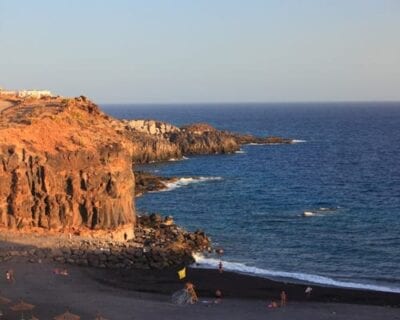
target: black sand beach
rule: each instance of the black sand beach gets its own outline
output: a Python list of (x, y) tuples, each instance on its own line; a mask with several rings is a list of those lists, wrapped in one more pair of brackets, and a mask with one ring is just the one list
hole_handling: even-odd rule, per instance
[[(15, 269), (16, 280), (14, 284), (8, 284), (3, 276), (0, 280), (1, 295), (16, 301), (20, 298), (36, 305), (33, 314), (40, 319), (50, 319), (68, 309), (72, 312), (81, 315), (81, 319), (94, 319), (97, 312), (101, 312), (107, 319), (129, 320), (136, 319), (300, 319), (400, 319), (399, 294), (317, 287), (313, 286), (313, 295), (309, 300), (305, 300), (303, 285), (286, 284), (265, 279), (226, 272), (221, 274), (216, 270), (188, 269), (188, 278), (179, 281), (174, 270), (160, 272), (151, 270), (145, 271), (132, 271), (124, 273), (108, 270), (68, 266), (69, 276), (54, 275), (52, 271), (55, 267), (64, 267), (51, 263), (29, 263), (20, 257), (0, 264), (1, 275), (9, 268)], [(200, 300), (196, 305), (179, 306), (171, 303), (171, 293), (182, 288), (186, 280), (192, 281), (196, 286)], [(272, 298), (277, 300), (282, 289), (288, 293), (288, 305), (283, 308), (271, 309), (267, 307)], [(1, 308), (5, 314), (5, 319), (18, 319), (19, 314), (9, 310), (8, 306), (2, 304)], [(221, 303), (213, 304), (213, 294), (217, 288), (221, 290), (224, 296)]]
[[(246, 299), (259, 299), (269, 301), (274, 299), (279, 300), (280, 293), (283, 289), (288, 295), (288, 301), (305, 302), (330, 302), (371, 305), (388, 306), (400, 308), (400, 294), (394, 293), (320, 286), (312, 284), (308, 285), (300, 284), (288, 283), (270, 280), (265, 278), (224, 271), (221, 275), (218, 270), (189, 268), (187, 270), (187, 278), (183, 280), (179, 280), (177, 276), (176, 270), (156, 271), (155, 270), (149, 271), (137, 270), (133, 271), (106, 271), (96, 270), (96, 272), (90, 271), (91, 276), (99, 281), (109, 285), (135, 291), (162, 294), (170, 294), (175, 291), (181, 289), (184, 283), (187, 281), (193, 282), (200, 297), (213, 297), (216, 290), (221, 290), (225, 298)], [(304, 291), (307, 286), (311, 286), (313, 289), (311, 296), (307, 298)]]

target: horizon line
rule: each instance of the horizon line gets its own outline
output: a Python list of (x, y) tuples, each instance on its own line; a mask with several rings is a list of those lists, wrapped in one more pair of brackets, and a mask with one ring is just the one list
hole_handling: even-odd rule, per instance
[(369, 103), (367, 104), (376, 103), (400, 103), (400, 100), (340, 100), (328, 101), (322, 100), (320, 101), (248, 101), (232, 102), (226, 101), (220, 102), (216, 101), (194, 102), (96, 102), (97, 104), (102, 105), (228, 105), (251, 104), (255, 105), (264, 104), (342, 104), (347, 103), (352, 104), (356, 104)]

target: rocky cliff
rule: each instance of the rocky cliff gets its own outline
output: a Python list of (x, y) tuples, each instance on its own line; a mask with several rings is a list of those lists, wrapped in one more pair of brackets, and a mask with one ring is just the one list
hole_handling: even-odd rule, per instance
[(57, 97), (47, 97), (39, 99), (5, 99), (0, 97), (1, 102), (0, 107), (0, 225), (12, 228), (37, 227), (48, 229), (71, 229), (76, 228), (99, 229), (114, 229), (124, 225), (135, 224), (135, 215), (133, 199), (134, 189), (134, 176), (132, 170), (133, 147), (131, 141), (112, 127), (110, 118), (101, 112), (98, 107), (84, 97), (72, 99), (65, 99)]

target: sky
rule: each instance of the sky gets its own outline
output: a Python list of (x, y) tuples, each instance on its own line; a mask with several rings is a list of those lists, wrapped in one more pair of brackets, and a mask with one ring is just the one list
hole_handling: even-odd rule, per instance
[(271, 102), (324, 101), (400, 101), (400, 0), (168, 0), (34, 0), (0, 0), (0, 86), (12, 89), (30, 88), (47, 89), (64, 96), (85, 95), (100, 103)]

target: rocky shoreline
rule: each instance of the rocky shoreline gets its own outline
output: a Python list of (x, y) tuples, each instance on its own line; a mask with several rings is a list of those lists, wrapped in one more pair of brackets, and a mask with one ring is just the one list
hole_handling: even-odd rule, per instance
[(58, 234), (44, 234), (40, 232), (36, 233), (19, 231), (15, 232), (7, 230), (1, 230), (0, 245), (0, 262), (5, 262), (17, 257), (23, 257), (31, 263), (41, 263), (45, 261), (52, 261), (62, 264), (69, 264), (99, 268), (122, 269), (159, 269), (184, 266), (194, 262), (192, 253), (210, 250), (210, 239), (201, 231), (189, 232), (176, 225), (171, 217), (164, 218), (157, 214), (138, 216), (138, 224), (135, 230), (135, 239), (124, 242), (107, 240), (85, 236)]

